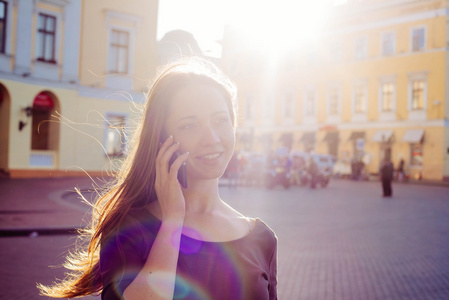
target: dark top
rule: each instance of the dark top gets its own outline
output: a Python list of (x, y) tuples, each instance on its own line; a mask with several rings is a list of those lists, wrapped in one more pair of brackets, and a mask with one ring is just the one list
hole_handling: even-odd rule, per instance
[(394, 168), (392, 163), (390, 162), (385, 162), (382, 167), (380, 171), (381, 175), (381, 179), (385, 181), (392, 181), (393, 177)]
[[(239, 239), (226, 242), (206, 242), (182, 235), (175, 284), (174, 299), (277, 299), (277, 239), (273, 231), (260, 219), (256, 219), (256, 224), (249, 234)], [(161, 225), (161, 221), (144, 209), (131, 209), (120, 230), (111, 235), (102, 243), (100, 253), (100, 264), (103, 286), (102, 299), (122, 299), (123, 292), (134, 279), (145, 263), (155, 238)]]

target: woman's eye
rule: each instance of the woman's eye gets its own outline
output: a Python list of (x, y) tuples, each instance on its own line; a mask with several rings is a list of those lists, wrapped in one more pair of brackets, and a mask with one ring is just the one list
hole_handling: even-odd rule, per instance
[(188, 129), (193, 128), (197, 125), (194, 123), (186, 123), (188, 124), (184, 124), (179, 127), (179, 129)]
[(221, 118), (217, 118), (216, 121), (217, 124), (226, 123), (230, 121), (229, 117), (219, 117)]

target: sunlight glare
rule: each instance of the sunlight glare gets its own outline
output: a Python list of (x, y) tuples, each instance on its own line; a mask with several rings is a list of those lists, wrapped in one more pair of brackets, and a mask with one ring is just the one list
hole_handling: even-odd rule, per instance
[(230, 18), (229, 23), (248, 39), (250, 43), (270, 56), (278, 56), (295, 48), (312, 46), (318, 39), (323, 31), (326, 19), (328, 15), (328, 1), (323, 0), (313, 1), (302, 0), (298, 1), (290, 1), (286, 0), (276, 1), (258, 0), (249, 0), (245, 1), (235, 1), (234, 8), (230, 13)]

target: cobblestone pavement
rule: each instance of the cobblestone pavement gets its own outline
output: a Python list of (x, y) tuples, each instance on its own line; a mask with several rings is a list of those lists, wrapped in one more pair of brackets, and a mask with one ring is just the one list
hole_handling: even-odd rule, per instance
[(234, 207), (249, 215), (260, 215), (276, 231), (279, 241), (279, 291), (280, 299), (339, 299), (345, 300), (394, 299), (449, 299), (449, 189), (438, 187), (426, 187), (410, 185), (394, 185), (394, 198), (382, 198), (380, 184), (375, 182), (334, 181), (325, 189), (296, 188), (272, 191), (249, 189), (242, 189), (222, 196), (231, 199)]
[[(356, 182), (344, 180), (335, 180), (326, 188), (311, 189), (306, 187), (293, 187), (287, 190), (280, 188), (270, 190), (254, 187), (232, 189), (221, 187), (221, 197), (245, 215), (262, 218), (278, 235), (278, 293), (280, 299), (348, 300), (393, 299), (449, 299), (449, 188), (400, 184), (393, 185), (393, 198), (382, 198), (380, 182)], [(73, 235), (50, 235), (40, 234), (36, 238), (24, 237), (0, 237), (0, 244), (0, 292), (0, 299), (44, 299), (36, 295), (35, 282), (49, 283), (56, 277), (62, 277), (62, 268), (53, 269), (46, 266), (62, 264), (63, 253), (71, 249), (75, 239)], [(68, 193), (68, 188), (73, 187), (77, 181), (61, 180), (59, 185), (53, 182), (48, 189), (42, 181), (36, 186), (42, 206), (25, 199), (15, 201), (22, 206), (7, 205), (4, 195), (9, 195), (0, 181), (0, 212), (8, 212), (0, 214), (0, 230), (5, 229), (12, 220), (23, 225), (55, 226), (57, 222), (61, 228), (79, 224), (86, 208), (73, 194)], [(39, 217), (29, 211), (26, 216), (12, 213), (21, 209), (25, 206), (27, 210), (40, 210)], [(15, 191), (13, 195), (24, 197), (25, 191)], [(88, 181), (83, 181), (81, 187), (88, 185)], [(27, 182), (29, 188), (34, 186)]]

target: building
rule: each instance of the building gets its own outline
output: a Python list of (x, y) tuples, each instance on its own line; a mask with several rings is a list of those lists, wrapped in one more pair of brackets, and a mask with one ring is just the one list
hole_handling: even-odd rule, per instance
[(448, 28), (449, 3), (442, 0), (383, 0), (377, 1), (349, 0), (345, 4), (333, 7), (326, 36), (315, 44), (293, 49), (275, 64), (229, 29), (222, 40), (223, 52), (222, 67), (239, 85), (241, 115), (239, 133), (240, 148), (255, 151), (269, 151), (282, 146), (297, 150), (331, 154), (342, 160), (363, 160), (370, 173), (377, 174), (383, 159), (390, 158), (396, 167), (403, 158), (412, 178), (449, 181), (449, 61), (447, 46), (449, 41)]
[(93, 176), (107, 170), (125, 155), (127, 136), (131, 133), (134, 120), (140, 116), (137, 106), (144, 104), (144, 95), (149, 79), (154, 76), (157, 65), (157, 50), (156, 33), (158, 0), (137, 0), (127, 1), (126, 5), (117, 0), (1, 0), (0, 8), (0, 171), (10, 177), (80, 176), (86, 172)]

